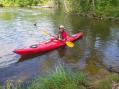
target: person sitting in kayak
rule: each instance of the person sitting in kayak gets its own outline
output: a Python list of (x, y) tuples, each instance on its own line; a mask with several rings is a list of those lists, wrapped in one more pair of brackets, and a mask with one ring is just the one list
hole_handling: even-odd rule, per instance
[(60, 25), (59, 30), (55, 37), (50, 39), (53, 40), (57, 40), (66, 41), (67, 40), (67, 36), (68, 36), (66, 31), (65, 30), (64, 26), (62, 25)]
[(65, 30), (64, 26), (62, 24), (59, 28), (59, 32), (58, 32), (57, 36), (59, 40), (66, 41), (67, 40), (67, 36), (68, 36), (66, 31)]

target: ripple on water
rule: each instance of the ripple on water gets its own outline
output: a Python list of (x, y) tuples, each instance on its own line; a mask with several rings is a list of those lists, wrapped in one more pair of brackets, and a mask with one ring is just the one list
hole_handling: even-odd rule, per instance
[[(14, 59), (13, 61), (13, 58), (15, 58), (15, 54), (14, 56), (12, 52), (11, 54), (3, 55), (5, 56), (0, 57), (0, 68), (4, 68), (10, 66), (12, 64), (17, 62), (19, 60)], [(17, 56), (17, 58), (18, 58), (18, 57)]]
[(109, 68), (111, 68), (112, 71), (119, 72), (119, 37), (118, 33), (119, 35), (119, 30), (116, 28), (111, 28), (111, 34), (112, 32), (111, 36), (110, 36), (108, 41), (106, 42), (105, 47), (103, 51), (104, 55), (104, 59), (103, 57), (104, 60), (104, 64)]
[[(45, 30), (52, 34), (53, 30), (52, 24), (54, 24), (50, 22), (49, 17), (37, 19), (40, 17), (41, 13), (39, 10), (23, 9), (20, 8), (16, 9), (11, 9), (13, 8), (8, 9), (2, 8), (4, 9), (0, 9), (0, 11), (1, 15), (5, 17), (5, 18), (9, 15), (15, 17), (9, 18), (11, 19), (3, 19), (0, 16), (0, 19), (2, 19), (0, 22), (0, 53), (0, 67), (5, 67), (15, 62), (16, 62), (17, 58), (14, 59), (14, 55), (9, 55), (14, 53), (11, 52), (15, 49), (22, 48), (23, 48), (36, 43), (41, 42), (45, 40), (49, 40), (49, 36), (44, 35), (43, 32)], [(39, 27), (35, 27), (33, 24), (36, 22), (38, 26)], [(35, 17), (31, 17), (31, 15), (33, 16)], [(9, 14), (8, 15), (7, 15), (5, 14)]]

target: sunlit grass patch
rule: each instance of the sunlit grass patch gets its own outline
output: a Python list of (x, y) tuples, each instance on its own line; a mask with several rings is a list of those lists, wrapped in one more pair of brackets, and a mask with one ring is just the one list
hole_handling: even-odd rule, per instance
[(86, 89), (88, 82), (88, 81), (85, 74), (83, 73), (72, 73), (67, 71), (62, 67), (58, 68), (55, 72), (53, 72), (49, 75), (45, 77), (38, 77), (37, 79), (33, 80), (31, 86), (27, 89)]

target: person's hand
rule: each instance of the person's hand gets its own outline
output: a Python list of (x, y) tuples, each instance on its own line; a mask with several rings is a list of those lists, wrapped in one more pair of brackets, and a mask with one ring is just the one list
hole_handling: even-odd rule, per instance
[(60, 37), (58, 40), (62, 40)]

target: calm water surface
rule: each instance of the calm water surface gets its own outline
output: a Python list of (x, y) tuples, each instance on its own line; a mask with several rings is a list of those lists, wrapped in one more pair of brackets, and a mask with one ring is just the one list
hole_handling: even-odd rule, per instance
[[(41, 9), (13, 8), (0, 8), (0, 83), (2, 83), (9, 79), (12, 80), (20, 80), (18, 79), (25, 81), (25, 80), (33, 78), (38, 75), (43, 75), (48, 73), (56, 68), (59, 64), (63, 64), (64, 65), (68, 68), (76, 71), (83, 70), (94, 75), (99, 73), (102, 69), (107, 69), (111, 68), (114, 72), (119, 72), (119, 23), (116, 22), (104, 21), (93, 20), (88, 18), (77, 16), (64, 14), (62, 11), (57, 10), (55, 11), (51, 9)], [(73, 48), (64, 47), (47, 53), (42, 55), (35, 55), (28, 57), (22, 57), (12, 52), (14, 50), (20, 48), (26, 47), (30, 45), (38, 43), (50, 39), (50, 36), (43, 34), (43, 31), (48, 31), (48, 33), (53, 35), (57, 32), (59, 24), (61, 24), (65, 25), (66, 29), (66, 30), (70, 35), (78, 32), (83, 31), (84, 35), (83, 39), (79, 40), (75, 43), (75, 47)], [(37, 23), (37, 27), (36, 27), (32, 24)], [(18, 62), (21, 61), (23, 62)]]

